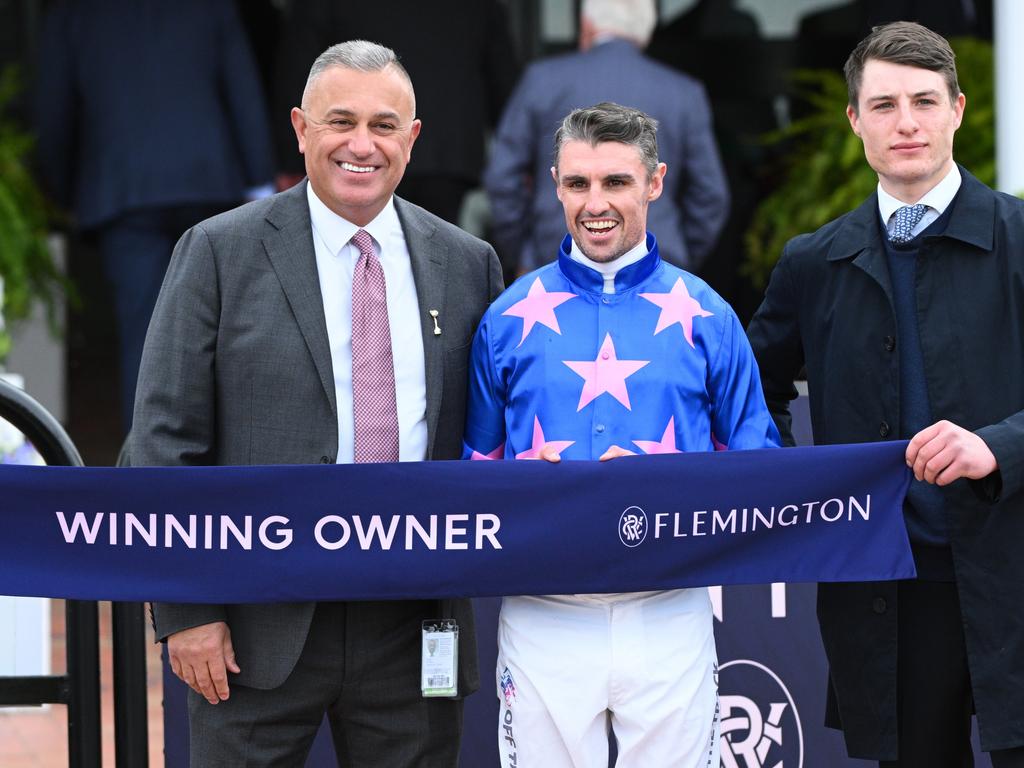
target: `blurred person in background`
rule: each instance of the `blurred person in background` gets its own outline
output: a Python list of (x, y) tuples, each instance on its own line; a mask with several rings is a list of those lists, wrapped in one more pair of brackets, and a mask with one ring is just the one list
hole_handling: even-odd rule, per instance
[(50, 6), (42, 23), (34, 107), (39, 169), (44, 186), (58, 203), (73, 211), (77, 228), (97, 244), (105, 275), (112, 288), (118, 335), (122, 427), (125, 433), (130, 429), (135, 386), (147, 328), (174, 245), (184, 231), (202, 219), (272, 190), (272, 150), (264, 98), (248, 42), (231, 0), (143, 0), (127, 3), (110, 0), (59, 0)]
[(656, 22), (655, 0), (583, 0), (581, 7), (579, 51), (540, 60), (530, 65), (515, 89), (499, 125), (484, 179), (491, 207), (493, 235), (500, 254), (522, 274), (552, 260), (551, 242), (558, 242), (565, 229), (562, 208), (547, 181), (551, 164), (550, 139), (566, 114), (575, 108), (608, 100), (636, 108), (657, 119), (660, 156), (673, 171), (665, 180), (664, 194), (650, 206), (651, 230), (658, 233), (661, 258), (682, 268), (695, 272), (714, 245), (729, 212), (729, 189), (712, 131), (712, 116), (704, 87), (696, 80), (653, 61), (643, 54)]

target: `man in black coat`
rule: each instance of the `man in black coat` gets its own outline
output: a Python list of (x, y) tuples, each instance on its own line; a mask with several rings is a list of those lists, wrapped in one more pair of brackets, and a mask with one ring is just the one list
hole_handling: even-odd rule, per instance
[(914, 474), (904, 511), (919, 578), (900, 582), (819, 585), (818, 615), (830, 669), (827, 723), (843, 729), (850, 756), (879, 760), (881, 766), (971, 766), (971, 714), (976, 711), (982, 748), (991, 752), (994, 768), (1024, 765), (1024, 562), (1019, 553), (1024, 532), (1024, 202), (991, 190), (953, 162), (952, 143), (966, 104), (957, 82), (953, 53), (943, 38), (917, 24), (898, 22), (877, 28), (858, 45), (846, 64), (850, 122), (879, 178), (878, 190), (857, 209), (787, 245), (748, 332), (760, 367), (766, 396), (784, 439), (791, 442), (789, 407), (795, 374), (806, 367), (814, 437), (819, 444), (911, 438), (905, 457)]

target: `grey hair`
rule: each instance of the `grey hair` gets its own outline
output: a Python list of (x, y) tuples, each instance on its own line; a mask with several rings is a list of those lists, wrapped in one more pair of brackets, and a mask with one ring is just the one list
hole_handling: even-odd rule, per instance
[(609, 102), (603, 102), (594, 106), (574, 110), (565, 117), (554, 137), (553, 164), (557, 171), (561, 148), (569, 141), (583, 141), (593, 147), (603, 142), (617, 142), (636, 147), (649, 176), (654, 174), (658, 166), (657, 129), (658, 121), (641, 111)]
[(648, 43), (655, 27), (657, 18), (655, 0), (582, 0), (581, 14), (589, 19), (599, 31), (606, 32), (630, 39), (645, 47)]
[(303, 92), (302, 101), (303, 107), (307, 102), (307, 97), (314, 82), (326, 71), (332, 68), (341, 68), (369, 73), (383, 71), (391, 67), (399, 73), (408, 84), (413, 100), (413, 110), (415, 114), (415, 96), (410, 76), (400, 62), (396, 53), (391, 49), (379, 44), (364, 40), (351, 40), (331, 46), (318, 56), (311, 68)]

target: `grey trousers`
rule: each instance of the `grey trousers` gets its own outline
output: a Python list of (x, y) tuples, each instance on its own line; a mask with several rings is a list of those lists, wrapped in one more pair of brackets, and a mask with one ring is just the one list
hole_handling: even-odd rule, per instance
[(348, 632), (367, 633), (365, 622), (359, 620), (359, 603), (318, 603), (307, 641), (293, 672), (281, 687), (267, 691), (232, 684), (229, 699), (212, 706), (196, 693), (189, 691), (190, 768), (302, 767), (326, 712), (341, 768), (457, 768), (461, 732), (462, 702), (444, 699), (423, 700), (419, 689), (420, 639), (419, 612), (409, 610), (408, 604), (395, 603), (395, 614), (384, 618), (398, 625), (409, 623), (408, 629), (397, 634), (410, 640), (399, 649), (390, 644), (377, 652), (367, 637), (347, 637)]

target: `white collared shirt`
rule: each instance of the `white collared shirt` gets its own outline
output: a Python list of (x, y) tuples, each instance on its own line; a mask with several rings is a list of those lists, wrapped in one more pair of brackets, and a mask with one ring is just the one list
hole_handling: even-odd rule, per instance
[(602, 274), (604, 280), (603, 293), (612, 294), (616, 293), (614, 281), (618, 271), (643, 259), (648, 253), (645, 234), (644, 238), (634, 247), (613, 261), (607, 262), (596, 262), (586, 257), (573, 238), (570, 255), (574, 260)]
[[(923, 204), (929, 206), (921, 220), (911, 231), (911, 236), (915, 237), (939, 218), (952, 201), (958, 191), (961, 184), (961, 175), (955, 162), (947, 175), (915, 203)], [(879, 210), (882, 220), (886, 225), (887, 231), (891, 233), (894, 223), (892, 219), (894, 213), (899, 209), (909, 204), (894, 197), (885, 191), (879, 182), (877, 191)]]
[(338, 413), (338, 431), (339, 439), (337, 463), (352, 463), (354, 455), (354, 423), (352, 381), (352, 289), (354, 270), (360, 256), (358, 248), (349, 241), (360, 228), (370, 233), (385, 276), (387, 302), (395, 375), (400, 461), (421, 461), (426, 458), (427, 442), (425, 361), (421, 330), (421, 319), (409, 252), (392, 197), (382, 211), (364, 227), (359, 227), (334, 213), (316, 195), (308, 182), (307, 190), (316, 259), (331, 354)]

